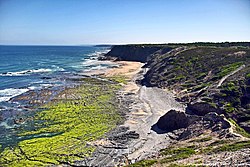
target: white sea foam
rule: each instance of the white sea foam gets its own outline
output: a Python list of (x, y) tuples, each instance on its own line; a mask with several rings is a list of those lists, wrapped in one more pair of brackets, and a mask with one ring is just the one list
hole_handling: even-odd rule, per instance
[[(84, 71), (88, 71), (93, 69), (93, 70), (100, 69), (106, 69), (107, 67), (108, 66), (104, 67), (104, 66), (110, 63), (111, 62), (99, 61), (98, 58), (99, 56), (105, 54), (110, 51), (110, 49), (105, 49), (107, 50), (98, 51), (94, 51), (96, 52), (92, 53), (84, 56), (86, 57), (82, 58), (83, 61), (79, 63), (76, 63), (78, 64), (71, 67), (78, 68), (84, 68)], [(100, 67), (101, 65), (102, 67)]]
[(33, 73), (43, 73), (50, 72), (53, 70), (51, 69), (46, 69), (42, 68), (40, 69), (25, 70), (21, 71), (13, 72), (9, 72), (0, 74), (0, 76), (18, 76), (29, 75)]
[(106, 66), (98, 65), (97, 66), (91, 67), (90, 70), (100, 70), (107, 69), (107, 67)]
[(19, 89), (10, 88), (6, 89), (0, 90), (0, 102), (4, 101), (8, 101), (9, 100), (13, 97), (17, 96), (30, 90), (28, 89)]
[(0, 125), (1, 126), (5, 127), (7, 129), (13, 128), (15, 126), (11, 126), (9, 125), (5, 122), (1, 122)]
[(95, 52), (88, 55), (90, 57), (97, 57), (104, 54), (108, 53), (110, 50), (111, 49), (107, 49), (105, 50), (99, 51), (95, 51)]
[(53, 71), (65, 71), (65, 69), (55, 65), (52, 65), (53, 69)]
[(31, 86), (27, 88), (30, 90), (35, 90), (39, 88), (35, 86)]
[(9, 72), (0, 74), (0, 76), (24, 76), (29, 75), (35, 73), (46, 73), (54, 71), (64, 71), (64, 69), (57, 66), (56, 65), (54, 69), (47, 69), (43, 68), (39, 69), (26, 70), (14, 72)]

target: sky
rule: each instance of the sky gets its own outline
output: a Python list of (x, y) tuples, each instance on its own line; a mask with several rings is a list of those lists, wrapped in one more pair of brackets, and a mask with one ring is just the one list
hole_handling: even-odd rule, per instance
[(169, 43), (174, 42), (178, 43), (187, 42), (213, 42), (236, 41), (250, 41), (250, 0), (0, 0), (0, 44), (9, 45), (73, 45), (96, 44), (116, 44), (139, 43)]

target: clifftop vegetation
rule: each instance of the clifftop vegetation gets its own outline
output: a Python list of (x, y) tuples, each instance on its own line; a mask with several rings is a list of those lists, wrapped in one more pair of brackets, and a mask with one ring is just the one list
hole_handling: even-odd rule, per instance
[(209, 105), (210, 109), (208, 107), (206, 113), (213, 109), (220, 113), (224, 113), (227, 117), (231, 118), (239, 124), (246, 130), (249, 132), (250, 106), (250, 65), (250, 50), (248, 47), (244, 48), (234, 47), (188, 47), (178, 52), (174, 52), (172, 51), (162, 55), (154, 56), (147, 65), (149, 69), (143, 81), (146, 84), (150, 86), (156, 86), (170, 89), (174, 91), (179, 99), (189, 104), (189, 108), (195, 112), (200, 112), (202, 106), (200, 104), (205, 103)]

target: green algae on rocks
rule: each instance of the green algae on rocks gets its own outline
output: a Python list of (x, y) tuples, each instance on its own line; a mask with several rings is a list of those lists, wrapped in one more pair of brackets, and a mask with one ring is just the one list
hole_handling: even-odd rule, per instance
[(114, 128), (121, 118), (118, 112), (119, 104), (116, 99), (116, 93), (121, 87), (119, 83), (114, 81), (93, 79), (94, 78), (87, 78), (82, 80), (84, 83), (80, 86), (67, 89), (58, 95), (54, 100), (42, 107), (42, 110), (37, 112), (37, 113), (34, 117), (34, 126), (32, 131), (22, 131), (19, 135), (23, 140), (13, 147), (6, 147), (0, 154), (0, 166), (44, 166), (60, 164), (72, 164), (78, 160), (82, 160), (92, 154), (95, 149), (91, 142), (103, 136), (107, 132)]

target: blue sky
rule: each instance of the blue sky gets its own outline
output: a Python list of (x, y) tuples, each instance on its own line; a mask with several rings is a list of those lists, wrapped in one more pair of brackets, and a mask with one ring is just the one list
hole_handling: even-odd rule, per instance
[(129, 43), (158, 43), (181, 42), (212, 41), (216, 42), (225, 41), (250, 41), (250, 0), (0, 0), (0, 44), (35, 44), (68, 45), (91, 44), (108, 43), (112, 44)]

